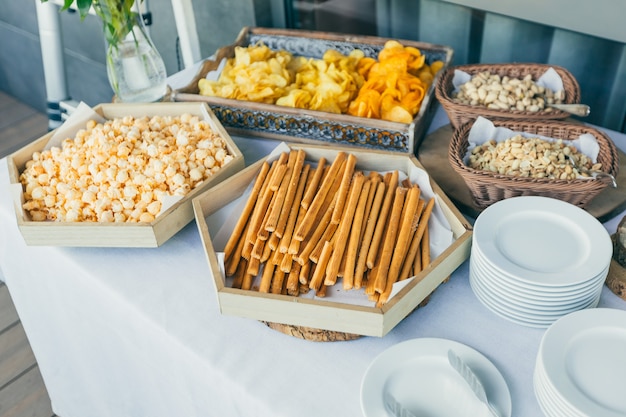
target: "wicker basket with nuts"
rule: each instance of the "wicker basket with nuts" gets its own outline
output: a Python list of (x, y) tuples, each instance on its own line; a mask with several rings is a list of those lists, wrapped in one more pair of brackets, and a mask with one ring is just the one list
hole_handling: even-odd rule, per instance
[[(512, 63), (510, 64), (481, 64), (463, 65), (450, 67), (442, 73), (435, 90), (436, 97), (446, 112), (453, 127), (457, 128), (470, 121), (474, 120), (480, 115), (491, 120), (536, 120), (545, 121), (566, 119), (572, 115), (568, 112), (548, 106), (562, 104), (579, 104), (581, 96), (578, 82), (570, 72), (560, 66), (529, 63)], [(556, 72), (563, 88), (558, 90), (542, 87), (537, 82), (548, 70)], [(472, 78), (459, 92), (455, 93), (455, 71), (466, 73)]]
[[(491, 122), (498, 128), (506, 128), (525, 135), (515, 135), (504, 141), (486, 141), (469, 151), (470, 147), (469, 135), (474, 122), (468, 122), (455, 131), (451, 140), (448, 155), (452, 168), (462, 177), (469, 189), (476, 207), (483, 209), (500, 200), (516, 196), (535, 195), (556, 198), (583, 207), (611, 183), (610, 176), (616, 176), (619, 169), (619, 158), (617, 148), (608, 136), (594, 128), (580, 124), (556, 121), (533, 121), (497, 120)], [(595, 163), (571, 144), (587, 133), (597, 140), (598, 151)], [(582, 169), (577, 168), (569, 162), (571, 157), (577, 166), (595, 169), (610, 175), (591, 177)], [(555, 139), (547, 142), (545, 137)]]

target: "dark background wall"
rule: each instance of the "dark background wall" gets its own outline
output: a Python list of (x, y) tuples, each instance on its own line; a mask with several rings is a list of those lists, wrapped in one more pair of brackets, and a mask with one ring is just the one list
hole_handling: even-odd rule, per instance
[[(587, 31), (585, 25), (574, 30), (558, 26), (559, 18), (553, 15), (542, 24), (489, 10), (478, 9), (479, 3), (490, 4), (484, 1), (392, 0), (195, 0), (193, 4), (202, 57), (209, 57), (218, 47), (232, 43), (243, 26), (291, 27), (417, 40), (451, 46), (455, 50), (454, 64), (481, 62), (540, 62), (563, 66), (572, 72), (580, 83), (583, 101), (591, 106), (592, 112), (586, 121), (615, 130), (626, 131), (626, 48), (622, 41), (598, 36), (594, 30), (604, 23), (589, 17)], [(46, 111), (46, 95), (35, 0), (16, 1), (0, 0), (0, 90), (41, 111)], [(106, 75), (104, 44), (99, 20), (94, 15), (81, 22), (77, 14), (63, 12), (60, 17), (69, 94), (72, 99), (84, 101), (91, 105), (111, 100), (112, 94)], [(151, 36), (165, 61), (168, 74), (173, 74), (183, 68), (177, 42), (177, 32), (170, 0), (144, 0), (152, 14)], [(623, 15), (624, 7), (616, 7), (616, 0), (603, 0), (594, 5), (605, 17), (613, 12)], [(571, 9), (576, 13), (587, 0), (571, 0)], [(535, 2), (533, 7), (544, 7), (545, 2)], [(515, 3), (503, 0), (497, 6)], [(467, 7), (473, 1), (477, 8)]]

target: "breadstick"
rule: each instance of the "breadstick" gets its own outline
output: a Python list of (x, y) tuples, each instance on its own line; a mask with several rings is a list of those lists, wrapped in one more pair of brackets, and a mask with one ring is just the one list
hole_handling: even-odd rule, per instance
[(342, 216), (337, 233), (335, 247), (327, 268), (325, 280), (325, 285), (335, 285), (341, 261), (343, 258), (356, 210), (365, 179), (364, 174), (360, 171), (353, 175), (352, 184), (350, 187), (348, 201)]
[(420, 235), (420, 240), (423, 235), (425, 231), (428, 226), (428, 222), (433, 210), (435, 202), (435, 197), (432, 197), (427, 203), (420, 217), (416, 233)]
[(296, 255), (300, 252), (300, 247), (302, 242), (292, 237), (292, 239), (289, 246), (288, 251), (289, 254)]
[(388, 227), (384, 238), (379, 265), (379, 269), (377, 275), (375, 285), (376, 292), (382, 293), (385, 289), (388, 276), (388, 272), (398, 231), (400, 219), (403, 207), (407, 189), (402, 187), (397, 187), (396, 190), (392, 208), (388, 223)]
[(366, 227), (363, 236), (355, 271), (354, 284), (355, 289), (361, 288), (366, 268), (366, 263), (368, 252), (376, 225), (381, 206), (385, 192), (385, 182), (378, 182), (375, 190), (373, 190), (374, 197), (368, 216), (366, 223)]
[(241, 289), (243, 284), (245, 273), (246, 275), (247, 263), (247, 262), (244, 258), (242, 261), (238, 263), (237, 268), (234, 274), (233, 275), (233, 282), (232, 287), (235, 288)]
[[(282, 237), (286, 227), (294, 203), (298, 208), (300, 201), (295, 203), (297, 191), (300, 184), (300, 180), (302, 176), (306, 153), (302, 150), (297, 150), (296, 157), (292, 170), (292, 174), (288, 188), (283, 208), (275, 229), (275, 233), (277, 233), (278, 237)], [(306, 175), (304, 179), (306, 182)]]
[(280, 241), (280, 237), (275, 233), (272, 233), (267, 241), (268, 246), (269, 246), (272, 251), (277, 251), (279, 246)]
[(226, 276), (230, 276), (234, 274), (237, 270), (239, 264), (243, 258), (242, 255), (243, 248), (246, 243), (244, 236), (246, 234), (249, 223), (247, 220), (244, 227), (240, 233), (240, 239), (238, 239), (236, 247), (231, 251), (231, 255), (229, 259), (225, 259), (225, 272)]
[(285, 172), (287, 168), (286, 164), (287, 164), (289, 157), (289, 153), (285, 152), (282, 152), (278, 159), (277, 168), (269, 184), (269, 188), (274, 192), (277, 190), (281, 182)]
[[(307, 293), (310, 289), (310, 282), (315, 273), (316, 267), (317, 269), (317, 264), (312, 262), (308, 262), (305, 265), (309, 265), (308, 272), (307, 277), (306, 275), (307, 281), (306, 280)], [(303, 277), (302, 278), (301, 276), (301, 282)]]
[(254, 184), (246, 203), (229, 239), (224, 248), (225, 260), (230, 259), (232, 252), (237, 245), (242, 235), (245, 227), (249, 222), (249, 218), (253, 210), (260, 192), (263, 186), (266, 177), (271, 166), (266, 162), (264, 162)]
[[(313, 250), (319, 256), (323, 242), (318, 239), (314, 239), (314, 236), (319, 236), (322, 232), (324, 237), (328, 234), (325, 231), (328, 225), (331, 224), (332, 215), (334, 208), (334, 203), (337, 197), (337, 190), (339, 189), (341, 182), (341, 177), (337, 176), (333, 181), (331, 187), (324, 200), (315, 219), (314, 224), (306, 237), (299, 243), (301, 243), (300, 247), (306, 247), (311, 240), (319, 243), (319, 250)], [(306, 257), (300, 256), (300, 258), (306, 259)], [(332, 234), (328, 235), (329, 240)]]
[(305, 194), (302, 199), (301, 204), (306, 210), (311, 203), (316, 193), (322, 177), (324, 173), (325, 163), (326, 165), (326, 159), (323, 157), (321, 157), (318, 162), (317, 167), (313, 176), (311, 183), (307, 189)]
[(250, 257), (248, 261), (248, 265), (247, 274), (255, 277), (258, 275), (260, 268), (260, 263), (261, 265), (260, 259), (254, 257)]
[(403, 212), (402, 222), (399, 231), (394, 252), (390, 266), (388, 280), (394, 283), (398, 280), (403, 262), (407, 254), (415, 228), (415, 215), (419, 207), (420, 194), (420, 190), (417, 186), (413, 186), (408, 191)]
[(416, 255), (419, 250), (420, 242), (421, 237), (416, 237), (416, 231), (419, 219), (423, 210), (424, 204), (425, 206), (424, 200), (420, 198), (418, 202), (418, 206), (415, 214), (412, 228), (413, 232), (411, 238), (411, 242), (409, 246), (399, 278), (400, 281), (406, 279), (410, 276), (416, 275), (419, 271), (415, 271), (414, 264), (414, 260), (417, 262)]
[(367, 203), (370, 192), (371, 181), (367, 180), (363, 185), (352, 223), (348, 245), (344, 258), (345, 260), (345, 265), (343, 273), (343, 288), (347, 290), (354, 288), (354, 275), (358, 251), (361, 238), (362, 223), (364, 223), (364, 217)]
[(367, 261), (367, 265), (370, 269), (373, 267), (379, 247), (383, 238), (383, 233), (386, 226), (388, 215), (394, 199), (395, 192), (398, 182), (398, 171), (394, 171), (391, 175), (382, 206), (378, 218), (375, 230), (368, 250)]
[(337, 224), (341, 221), (344, 211), (344, 207), (347, 200), (354, 174), (354, 169), (356, 165), (356, 156), (349, 154), (344, 167), (339, 189), (337, 192), (337, 197), (331, 222)]
[[(299, 274), (300, 276), (301, 266), (297, 263), (293, 263), (293, 266), (289, 272), (288, 271), (287, 283), (286, 285), (288, 294), (294, 296), (299, 295), (300, 291)], [(284, 268), (283, 271), (284, 273)]]
[(300, 265), (300, 264), (296, 262), (294, 264), (293, 259), (293, 255), (286, 253), (284, 253), (277, 251), (277, 253), (280, 253), (282, 257), (281, 263), (280, 264), (280, 268), (283, 272), (288, 273), (294, 268), (295, 264), (297, 264), (299, 269)]
[[(344, 250), (344, 255), (341, 259), (339, 267), (337, 274), (337, 279), (342, 278), (343, 278), (345, 269), (346, 261), (346, 256), (345, 256), (347, 249), (347, 244), (346, 247)], [(348, 239), (348, 244), (349, 242), (349, 237)]]
[(327, 293), (327, 290), (328, 286), (326, 285), (322, 285), (318, 291), (317, 289), (315, 296), (321, 298), (326, 297)]
[(325, 233), (328, 226), (330, 226), (330, 220), (332, 216), (332, 211), (328, 210), (325, 214), (324, 218), (319, 222), (318, 226), (315, 230), (313, 235), (308, 239), (303, 249), (296, 254), (295, 260), (302, 265), (306, 262), (308, 262), (310, 254), (314, 251), (314, 249), (318, 244), (323, 245), (323, 240), (330, 240), (336, 228), (335, 224), (332, 233)]
[(302, 222), (297, 229), (294, 238), (301, 241), (307, 236), (324, 201), (328, 192), (332, 186), (333, 182), (339, 171), (342, 164), (346, 158), (346, 152), (339, 152), (332, 164), (318, 191), (312, 201)]
[(278, 171), (279, 166), (279, 162), (275, 161), (270, 169), (271, 175), (268, 180), (267, 186), (263, 191), (262, 195), (260, 195), (260, 201), (258, 201), (253, 214), (247, 236), (247, 242), (254, 244), (257, 238), (258, 232), (266, 215), (269, 206), (273, 197), (274, 193), (271, 189), (271, 184)]
[[(251, 275), (247, 273), (247, 269), (246, 267), (246, 272), (243, 277), (242, 286), (241, 284), (241, 289), (246, 290), (251, 290), (253, 281), (256, 276), (257, 275)], [(247, 263), (249, 261), (245, 260), (241, 262), (243, 263)]]
[(285, 254), (283, 254), (278, 251), (273, 251), (272, 250), (270, 259), (268, 261), (272, 263), (276, 266), (280, 266), (280, 265)]
[(319, 261), (315, 267), (315, 270), (309, 282), (309, 288), (318, 291), (321, 287), (323, 285), (326, 267), (331, 256), (333, 251), (333, 245), (330, 241), (325, 241), (319, 260)]
[[(420, 244), (428, 224), (428, 220), (432, 212), (436, 198), (432, 197), (426, 204), (424, 209), (420, 217), (419, 221), (414, 237)], [(416, 254), (415, 257), (413, 268), (414, 269), (413, 274), (415, 275), (424, 268), (425, 265), (421, 264), (421, 254)], [(420, 258), (419, 265), (417, 259)]]
[[(273, 161), (267, 174), (266, 175), (260, 190), (258, 194), (256, 204), (255, 202), (254, 208), (250, 216), (249, 225), (245, 235), (246, 244), (244, 246), (242, 252), (242, 256), (247, 259), (250, 259), (251, 251), (256, 240), (256, 229), (254, 232), (250, 229), (254, 228), (257, 221), (261, 221), (263, 216), (265, 214), (262, 209), (263, 201), (265, 198), (266, 193), (269, 189), (269, 184), (278, 164), (278, 160)], [(258, 220), (259, 216), (262, 218)], [(271, 196), (271, 190), (270, 192), (270, 198)]]
[(332, 214), (334, 212), (334, 208), (338, 196), (337, 192), (341, 184), (341, 176), (337, 176), (333, 182), (330, 189), (325, 198), (315, 219), (314, 224), (311, 229), (309, 233), (302, 242), (308, 242), (311, 238), (311, 236), (316, 234), (318, 228), (325, 228), (327, 224), (322, 221), (327, 218), (327, 212), (330, 211), (331, 212), (331, 216), (328, 220), (328, 222), (332, 223)]
[[(366, 284), (365, 291), (366, 294), (372, 296), (370, 295), (376, 294), (375, 286), (376, 278), (378, 270), (378, 261), (375, 266), (369, 271)], [(379, 255), (380, 257), (380, 252)]]
[(255, 240), (254, 246), (251, 253), (251, 258), (261, 259), (262, 256), (266, 245), (266, 241), (262, 239), (257, 237), (256, 242)]
[(275, 268), (274, 273), (272, 278), (271, 289), (271, 293), (276, 294), (281, 294), (283, 291), (283, 286), (285, 277), (285, 273), (281, 270), (279, 268)]
[(303, 209), (300, 204), (308, 179), (311, 165), (305, 164), (302, 169), (292, 204), (284, 230), (279, 247), (279, 250), (284, 253), (287, 253), (292, 236), (294, 230), (299, 216)]
[[(329, 223), (323, 234), (318, 242), (314, 242), (310, 241), (309, 243), (315, 244), (312, 251), (308, 256), (308, 260), (318, 263), (323, 247), (324, 241), (329, 241), (334, 242), (338, 225), (336, 224)], [(302, 255), (307, 254), (303, 251)]]
[(364, 236), (367, 225), (367, 219), (369, 218), (369, 214), (371, 210), (374, 199), (376, 189), (377, 189), (378, 185), (381, 181), (381, 176), (377, 172), (371, 171), (369, 177), (370, 187), (370, 191), (368, 194), (368, 198), (367, 200), (363, 218), (364, 218), (360, 234)]
[(404, 211), (404, 215), (398, 232), (391, 262), (389, 268), (384, 291), (381, 294), (379, 300), (382, 304), (387, 301), (391, 293), (394, 283), (397, 282), (401, 270), (403, 259), (404, 259), (410, 242), (411, 230), (414, 220), (414, 215), (418, 205), (419, 196), (420, 192), (418, 187), (411, 187), (407, 194)]
[(261, 263), (264, 263), (268, 261), (272, 255), (272, 250), (269, 244), (269, 241), (265, 241), (260, 259), (259, 259)]
[[(300, 266), (299, 280), (300, 284), (306, 285), (308, 286), (312, 266), (312, 262), (307, 262)], [(299, 262), (298, 265), (300, 265)]]
[(262, 228), (268, 232), (274, 232), (282, 211), (287, 199), (287, 193), (291, 184), (292, 175), (294, 170), (297, 154), (293, 151), (289, 153), (288, 162), (282, 179), (275, 193), (275, 197), (272, 201), (267, 218)]
[[(412, 262), (410, 266), (412, 266), (412, 276), (416, 276), (417, 275), (422, 271), (423, 267), (421, 261), (421, 256), (414, 256), (413, 262)], [(421, 246), (421, 241), (420, 239), (418, 246)]]
[(275, 264), (271, 262), (266, 262), (263, 268), (263, 272), (259, 286), (259, 292), (269, 293), (273, 276), (274, 276)]
[(430, 251), (429, 230), (427, 227), (424, 231), (421, 243), (421, 260), (422, 268), (426, 268), (430, 263), (431, 259), (430, 258)]

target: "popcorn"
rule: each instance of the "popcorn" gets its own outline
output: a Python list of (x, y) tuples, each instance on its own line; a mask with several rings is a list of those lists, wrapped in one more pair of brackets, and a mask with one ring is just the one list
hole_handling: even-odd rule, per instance
[(131, 116), (109, 120), (102, 124), (92, 120), (72, 138), (65, 139), (60, 147), (34, 153), (19, 177), (24, 189), (24, 208), (35, 222), (49, 220), (75, 222), (85, 221), (102, 222), (152, 222), (160, 212), (163, 199), (168, 196), (184, 196), (233, 159), (226, 146), (226, 141), (212, 130), (208, 122), (190, 114), (185, 114), (178, 116), (160, 116), (136, 118)]

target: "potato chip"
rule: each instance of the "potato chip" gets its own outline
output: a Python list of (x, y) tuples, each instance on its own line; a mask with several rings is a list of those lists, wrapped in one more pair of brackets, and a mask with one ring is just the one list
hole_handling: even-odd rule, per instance
[(308, 108), (311, 100), (311, 94), (307, 91), (300, 89), (292, 89), (287, 95), (279, 98), (275, 104), (288, 107), (301, 108)]
[(444, 64), (444, 62), (439, 60), (432, 62), (430, 66), (430, 70), (433, 76), (437, 74), (437, 72), (441, 70), (443, 68)]
[(284, 50), (274, 51), (262, 43), (245, 47), (235, 47), (235, 57), (228, 60), (225, 67), (217, 81), (199, 80), (199, 94), (241, 100), (246, 100), (335, 113), (345, 113), (361, 117), (374, 118), (409, 123), (418, 112), (426, 92), (434, 80), (434, 76), (445, 64), (441, 61), (434, 61), (431, 65), (426, 64), (426, 58), (418, 48), (403, 45), (394, 39), (386, 42), (377, 59), (365, 56), (362, 50), (356, 49), (345, 55), (336, 50), (329, 49), (318, 59), (295, 56)]
[[(364, 117), (374, 117), (404, 123), (411, 123), (414, 117), (418, 112), (427, 90), (434, 80), (434, 74), (444, 66), (442, 61), (434, 61), (434, 69), (426, 63), (426, 58), (417, 47), (403, 46), (399, 41), (391, 40), (386, 42), (378, 57), (378, 61), (368, 58), (362, 58), (357, 69), (366, 80), (353, 103), (348, 108), (348, 114)], [(378, 106), (377, 110), (373, 110), (373, 106)]]
[(381, 96), (378, 91), (371, 89), (366, 89), (361, 92), (355, 100), (350, 103), (348, 113), (355, 116), (379, 119), (380, 118)]
[(322, 59), (296, 57), (285, 51), (273, 51), (263, 44), (235, 47), (235, 57), (229, 60), (217, 81), (199, 80), (200, 94), (266, 103), (338, 113), (346, 113), (349, 104), (356, 95), (364, 80), (357, 70), (359, 61), (365, 56), (361, 50), (354, 50), (346, 56), (338, 51), (330, 49), (325, 52)]

